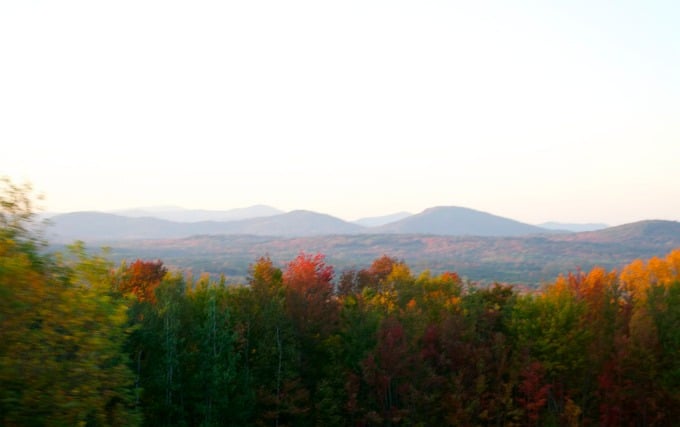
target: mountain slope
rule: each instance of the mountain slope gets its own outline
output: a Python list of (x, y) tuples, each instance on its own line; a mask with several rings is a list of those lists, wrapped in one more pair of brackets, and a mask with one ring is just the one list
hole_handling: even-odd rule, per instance
[(279, 215), (285, 212), (267, 205), (256, 205), (248, 207), (225, 210), (215, 210), (187, 209), (175, 207), (160, 207), (138, 208), (110, 212), (114, 214), (129, 217), (152, 217), (171, 221), (182, 222), (217, 221), (233, 221), (277, 215)]
[(384, 225), (401, 220), (410, 216), (412, 216), (412, 214), (408, 212), (400, 212), (392, 214), (386, 215), (373, 217), (369, 217), (361, 218), (352, 222), (355, 224), (360, 225), (366, 227), (376, 227)]
[(663, 220), (645, 220), (641, 221), (617, 226), (595, 231), (576, 233), (557, 237), (556, 239), (568, 241), (583, 241), (596, 243), (625, 243), (634, 242), (645, 245), (654, 244), (668, 244), (680, 246), (680, 222)]
[(57, 241), (83, 240), (88, 241), (111, 241), (125, 239), (162, 239), (188, 237), (194, 235), (246, 234), (280, 236), (306, 236), (328, 234), (353, 234), (362, 232), (362, 227), (328, 215), (307, 211), (294, 211), (288, 213), (266, 217), (224, 222), (217, 221), (177, 222), (162, 219), (146, 217), (137, 218), (98, 212), (79, 212), (57, 215), (50, 219), (51, 225), (48, 229), (48, 236)]
[(549, 230), (517, 221), (468, 208), (451, 206), (428, 208), (423, 212), (383, 226), (372, 229), (371, 232), (388, 233), (402, 233), (462, 236), (516, 236), (533, 234), (548, 233)]
[(47, 230), (48, 236), (59, 241), (70, 240), (104, 240), (156, 238), (162, 237), (169, 238), (183, 237), (187, 235), (184, 229), (176, 223), (156, 218), (132, 218), (113, 214), (98, 212), (74, 212), (65, 214), (59, 214), (51, 217), (49, 221), (50, 225)]
[(231, 234), (250, 234), (259, 235), (292, 236), (329, 235), (340, 234), (354, 234), (362, 232), (364, 228), (358, 225), (350, 223), (329, 215), (303, 210), (296, 210), (284, 214), (261, 218), (230, 222), (226, 224), (226, 230)]

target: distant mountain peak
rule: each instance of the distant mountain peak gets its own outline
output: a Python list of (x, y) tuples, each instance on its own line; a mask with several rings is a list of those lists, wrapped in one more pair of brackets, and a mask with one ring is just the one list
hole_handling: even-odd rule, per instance
[(421, 213), (422, 214), (436, 212), (459, 212), (476, 213), (491, 214), (487, 212), (472, 208), (454, 205), (438, 205), (440, 206), (435, 206), (424, 209)]
[(435, 206), (424, 210), (420, 213), (375, 229), (380, 232), (444, 235), (491, 236), (515, 236), (545, 233), (549, 231), (539, 227), (469, 208), (457, 206)]
[(297, 209), (288, 212), (283, 215), (323, 215), (330, 216), (330, 215), (323, 213), (302, 209)]
[(98, 212), (79, 212), (57, 215), (52, 218), (53, 227), (48, 231), (60, 241), (76, 240), (95, 241), (129, 239), (175, 238), (197, 235), (223, 235), (246, 234), (264, 236), (308, 236), (315, 235), (356, 234), (363, 231), (363, 227), (342, 220), (329, 215), (302, 210), (275, 215), (231, 221), (205, 221), (187, 222), (173, 221), (152, 217), (134, 217)]

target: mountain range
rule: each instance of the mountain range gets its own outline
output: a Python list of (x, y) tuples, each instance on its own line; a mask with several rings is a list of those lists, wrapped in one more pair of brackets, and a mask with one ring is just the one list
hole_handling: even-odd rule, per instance
[[(132, 215), (135, 211), (127, 211), (126, 215), (97, 212), (77, 212), (52, 216), (46, 237), (54, 244), (83, 240), (93, 247), (103, 244), (112, 248), (114, 258), (119, 261), (138, 258), (163, 259), (170, 267), (241, 277), (248, 275), (248, 266), (260, 256), (269, 255), (278, 262), (290, 260), (301, 251), (327, 254), (329, 263), (340, 269), (368, 266), (373, 259), (385, 254), (406, 260), (415, 270), (455, 271), (475, 281), (503, 281), (535, 285), (563, 273), (581, 268), (588, 269), (596, 265), (608, 268), (617, 268), (635, 259), (661, 256), (680, 245), (680, 223), (675, 221), (644, 221), (613, 227), (601, 228), (604, 224), (551, 224), (541, 227), (467, 208), (441, 205), (414, 215), (404, 213), (349, 222), (329, 215), (301, 210), (284, 213), (259, 208), (259, 213), (274, 214), (227, 221), (173, 221), (157, 217)], [(199, 212), (176, 212), (176, 218), (194, 218), (207, 214)], [(568, 228), (582, 226), (587, 231), (571, 232)], [(211, 212), (215, 216), (232, 214)], [(152, 209), (143, 213), (155, 214)]]
[[(551, 233), (556, 231), (467, 208), (448, 206), (430, 208), (416, 215), (401, 213), (387, 216), (363, 219), (356, 222), (350, 222), (328, 215), (311, 211), (299, 210), (284, 213), (264, 205), (238, 211), (226, 211), (132, 210), (116, 213), (90, 212), (77, 212), (55, 215), (50, 218), (49, 237), (57, 241), (83, 240), (88, 241), (106, 241), (132, 239), (157, 239), (189, 237), (195, 235), (224, 235), (245, 234), (263, 236), (301, 237), (327, 235), (372, 234), (420, 234), (458, 236), (515, 236)], [(210, 220), (186, 221), (190, 218), (216, 218), (241, 217), (248, 214), (249, 218), (224, 221)], [(170, 217), (185, 219), (183, 221), (169, 220)]]
[(413, 234), (447, 235), (460, 236), (514, 236), (549, 233), (551, 230), (468, 208), (451, 206), (429, 208), (418, 214), (406, 217), (400, 220), (378, 227), (370, 231), (380, 233)]

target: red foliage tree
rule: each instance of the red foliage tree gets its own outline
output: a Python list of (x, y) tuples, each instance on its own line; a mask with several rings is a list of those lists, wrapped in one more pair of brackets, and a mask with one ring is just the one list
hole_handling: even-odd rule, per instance
[(333, 298), (333, 268), (325, 264), (323, 254), (309, 255), (302, 253), (292, 261), (288, 265), (283, 275), (283, 282), (286, 289), (286, 305), (287, 311), (298, 331), (303, 336), (325, 334), (336, 319), (337, 304)]
[(377, 282), (384, 281), (388, 277), (392, 270), (395, 265), (399, 263), (397, 259), (384, 255), (373, 261), (368, 271), (374, 278)]

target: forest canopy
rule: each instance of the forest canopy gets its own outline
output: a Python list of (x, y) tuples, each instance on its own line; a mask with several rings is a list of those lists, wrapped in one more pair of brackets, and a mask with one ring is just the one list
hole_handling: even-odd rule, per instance
[(196, 277), (167, 269), (161, 260), (136, 260), (114, 266), (104, 253), (92, 255), (78, 242), (63, 253), (48, 253), (35, 225), (30, 189), (5, 182), (0, 198), (0, 425), (197, 425), (357, 426), (380, 425), (604, 425), (671, 425), (680, 418), (680, 261), (680, 249), (661, 258), (634, 261), (619, 271), (595, 270), (563, 274), (536, 292), (500, 283), (483, 287), (463, 280), (454, 272), (413, 274), (405, 261), (384, 255), (362, 269), (336, 272), (323, 255), (302, 253), (282, 266), (266, 256), (253, 261), (246, 284), (231, 283), (207, 275)]

